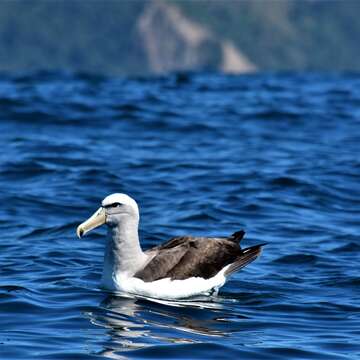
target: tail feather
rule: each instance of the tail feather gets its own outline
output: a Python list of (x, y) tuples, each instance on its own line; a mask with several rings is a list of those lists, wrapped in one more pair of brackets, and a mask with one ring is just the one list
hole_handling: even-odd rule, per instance
[(262, 246), (266, 245), (266, 243), (261, 244), (257, 245), (244, 249), (242, 255), (239, 256), (236, 261), (231, 264), (228, 268), (225, 273), (225, 277), (239, 270), (247, 265), (253, 261), (261, 254)]
[(239, 243), (240, 243), (240, 242), (243, 238), (245, 234), (245, 231), (243, 230), (239, 230), (241, 231), (238, 231), (232, 234), (228, 239), (234, 242)]

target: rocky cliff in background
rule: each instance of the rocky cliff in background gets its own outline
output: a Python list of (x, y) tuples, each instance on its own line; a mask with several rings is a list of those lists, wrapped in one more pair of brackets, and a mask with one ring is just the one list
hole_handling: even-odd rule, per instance
[(201, 70), (234, 72), (238, 73), (258, 70), (360, 70), (358, 38), (360, 34), (360, 24), (358, 17), (360, 1), (305, 0), (301, 1), (283, 0), (245, 0), (189, 1), (141, 0), (135, 1), (119, 0), (59, 0), (55, 1), (14, 0), (0, 2), (0, 72), (22, 72), (42, 70), (64, 70), (116, 75), (164, 73), (171, 71)]
[(255, 66), (236, 47), (231, 41), (224, 39), (210, 31), (206, 27), (188, 19), (175, 5), (161, 1), (153, 1), (148, 3), (144, 10), (139, 17), (137, 27), (140, 39), (140, 43), (146, 55), (147, 62), (151, 70), (155, 73), (162, 73), (172, 71), (180, 71), (197, 69), (206, 70), (218, 70), (226, 72), (233, 72), (238, 73), (251, 71), (255, 70)]

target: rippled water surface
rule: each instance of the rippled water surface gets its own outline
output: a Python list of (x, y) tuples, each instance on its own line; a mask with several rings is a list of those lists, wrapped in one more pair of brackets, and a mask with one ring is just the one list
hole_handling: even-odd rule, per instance
[[(357, 74), (331, 75), (304, 74), (223, 76), (201, 74), (183, 74), (151, 79), (113, 79), (82, 75), (42, 73), (29, 76), (0, 78), (0, 359), (144, 359), (325, 359), (360, 359), (360, 264), (360, 78)], [(103, 197), (112, 192), (127, 192), (139, 202), (141, 209), (141, 239), (144, 247), (150, 247), (175, 235), (227, 235), (243, 228), (247, 233), (244, 245), (269, 242), (260, 258), (228, 281), (217, 297), (196, 299), (188, 303), (166, 303), (105, 293), (98, 286), (102, 268), (105, 228), (101, 228), (82, 240), (75, 238), (75, 227), (96, 210)]]

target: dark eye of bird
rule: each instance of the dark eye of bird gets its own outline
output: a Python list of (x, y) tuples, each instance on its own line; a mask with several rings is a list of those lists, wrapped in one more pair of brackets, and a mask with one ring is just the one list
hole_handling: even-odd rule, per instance
[(105, 206), (105, 208), (113, 208), (121, 206), (121, 203), (115, 202), (117, 203), (113, 203)]

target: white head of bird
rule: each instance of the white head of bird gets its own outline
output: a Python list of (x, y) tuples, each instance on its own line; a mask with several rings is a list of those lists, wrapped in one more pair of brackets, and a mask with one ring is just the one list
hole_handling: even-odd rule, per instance
[(93, 229), (104, 224), (105, 223), (111, 228), (119, 226), (127, 220), (138, 223), (139, 221), (139, 210), (136, 201), (129, 196), (125, 194), (119, 193), (115, 193), (108, 196), (103, 200), (100, 208), (87, 220), (78, 226), (77, 230), (77, 234), (79, 238), (80, 238)]
[(93, 229), (104, 224), (108, 225), (108, 235), (106, 243), (102, 281), (103, 286), (109, 289), (113, 288), (113, 275), (118, 273), (129, 274), (134, 274), (146, 261), (148, 257), (142, 250), (139, 241), (138, 233), (139, 217), (139, 210), (136, 201), (126, 194), (116, 193), (108, 196), (103, 200), (100, 208), (87, 220), (78, 226), (76, 235), (80, 238)]

